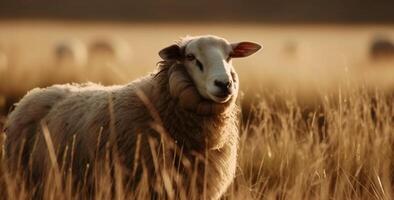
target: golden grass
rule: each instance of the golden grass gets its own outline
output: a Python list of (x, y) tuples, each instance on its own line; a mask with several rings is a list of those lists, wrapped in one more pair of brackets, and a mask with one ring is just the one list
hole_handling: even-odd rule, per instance
[[(377, 89), (371, 91), (361, 88), (342, 88), (337, 94), (327, 93), (321, 94), (321, 104), (314, 108), (306, 110), (304, 106), (300, 105), (295, 94), (291, 92), (279, 92), (271, 94), (274, 101), (261, 99), (256, 102), (251, 110), (253, 117), (243, 123), (241, 129), (241, 143), (239, 151), (237, 175), (234, 182), (225, 195), (224, 199), (376, 199), (391, 199), (393, 187), (394, 131), (394, 116), (393, 95), (388, 95)], [(142, 179), (135, 193), (127, 190), (123, 183), (121, 166), (115, 165), (115, 177), (109, 167), (105, 170), (95, 174), (95, 199), (102, 199), (113, 198), (115, 188), (115, 196), (119, 199), (130, 198), (145, 199), (150, 198), (150, 193), (147, 189), (148, 180)], [(56, 161), (52, 159), (54, 167), (48, 183), (44, 188), (44, 198), (49, 199), (57, 198), (64, 199), (84, 198), (83, 194), (86, 189), (82, 186), (74, 188), (71, 183), (64, 184), (59, 182), (58, 177), (65, 173), (57, 171), (58, 167)], [(32, 192), (25, 188), (23, 180), (8, 173), (5, 163), (2, 159), (0, 175), (1, 186), (0, 193), (16, 199), (23, 199), (31, 197)], [(163, 180), (167, 180), (169, 172), (161, 172)], [(173, 191), (173, 185), (164, 185), (158, 187), (167, 187), (167, 191)], [(189, 194), (186, 199), (191, 199), (195, 194)], [(45, 137), (50, 148), (50, 139)], [(66, 180), (71, 181), (69, 176)]]
[[(393, 69), (388, 67), (376, 68), (377, 64), (370, 62), (367, 57), (367, 39), (373, 32), (367, 27), (338, 28), (333, 31), (326, 27), (292, 29), (286, 34), (279, 27), (262, 28), (250, 26), (241, 26), (234, 28), (230, 26), (187, 26), (171, 25), (172, 30), (167, 31), (166, 26), (153, 27), (141, 25), (137, 28), (121, 28), (115, 25), (111, 33), (96, 25), (83, 30), (79, 25), (70, 25), (71, 30), (67, 32), (60, 27), (53, 25), (45, 25), (51, 26), (47, 34), (48, 47), (53, 43), (57, 32), (65, 36), (76, 35), (87, 41), (96, 34), (113, 34), (125, 37), (134, 47), (135, 60), (131, 61), (130, 66), (143, 65), (139, 68), (123, 68), (98, 70), (90, 68), (82, 69), (50, 69), (54, 66), (50, 63), (36, 64), (45, 70), (30, 68), (25, 70), (33, 74), (29, 79), (22, 73), (27, 65), (20, 62), (12, 64), (5, 73), (0, 74), (0, 104), (10, 96), (17, 95), (34, 86), (58, 82), (94, 80), (103, 80), (103, 75), (108, 75), (108, 83), (121, 83), (152, 70), (153, 65), (158, 59), (155, 52), (176, 37), (185, 35), (183, 28), (189, 28), (188, 33), (199, 33), (204, 30), (233, 39), (249, 38), (266, 44), (262, 53), (248, 59), (234, 62), (240, 75), (243, 94), (240, 102), (243, 114), (240, 135), (240, 145), (236, 178), (222, 199), (392, 199), (394, 186), (394, 82)], [(115, 163), (112, 170), (109, 161), (103, 169), (94, 172), (94, 194), (89, 193), (89, 189), (83, 183), (77, 187), (73, 187), (71, 174), (60, 166), (52, 159), (54, 167), (46, 184), (42, 186), (44, 199), (74, 199), (92, 197), (96, 199), (150, 199), (152, 194), (148, 189), (148, 177), (144, 172), (140, 182), (133, 191), (128, 190), (124, 182), (122, 168)], [(28, 188), (20, 175), (10, 174), (2, 155), (0, 166), (0, 196), (12, 199), (32, 199), (33, 190)], [(160, 171), (159, 199), (175, 195), (188, 199), (196, 198), (197, 193), (185, 194), (182, 188), (177, 185), (180, 191), (173, 191), (173, 171)], [(298, 55), (286, 57), (278, 46), (282, 46), (290, 38), (300, 43)], [(22, 43), (29, 39), (16, 34), (13, 39)], [(5, 32), (19, 33), (4, 22)], [(385, 30), (392, 34), (392, 27), (374, 27), (377, 31)], [(39, 74), (50, 73), (52, 80), (43, 80)], [(159, 31), (149, 32), (157, 29), (162, 31), (162, 37), (155, 36)], [(45, 136), (49, 149), (51, 149), (50, 138)], [(332, 44), (337, 38), (344, 45)], [(0, 33), (0, 42), (5, 40), (6, 36)], [(29, 30), (30, 26), (22, 26), (19, 28)], [(322, 52), (318, 52), (314, 47), (320, 47)], [(4, 116), (0, 121), (0, 126), (5, 120)], [(95, 74), (90, 74), (91, 70), (97, 70)], [(19, 81), (27, 79), (24, 85)], [(57, 177), (65, 179), (59, 182)]]
[(318, 107), (305, 112), (292, 94), (285, 95), (284, 108), (279, 108), (262, 99), (253, 109), (257, 116), (243, 127), (240, 158), (239, 159), (240, 169), (234, 185), (236, 189), (230, 196), (234, 194), (246, 195), (252, 199), (385, 199), (391, 199), (393, 186), (393, 162), (394, 116), (393, 95), (386, 95), (378, 90), (367, 92), (365, 88), (349, 88), (350, 92), (341, 90), (339, 94), (323, 94), (319, 97), (322, 101)]

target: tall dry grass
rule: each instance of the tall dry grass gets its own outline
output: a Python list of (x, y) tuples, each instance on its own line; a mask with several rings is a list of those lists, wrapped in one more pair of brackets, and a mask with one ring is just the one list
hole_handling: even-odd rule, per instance
[[(242, 124), (237, 174), (234, 182), (222, 199), (392, 199), (393, 184), (394, 134), (394, 95), (379, 89), (372, 89), (362, 86), (356, 87), (340, 87), (337, 91), (323, 92), (317, 95), (318, 103), (305, 105), (294, 91), (284, 90), (275, 92), (269, 91), (270, 96), (256, 100)], [(118, 163), (108, 160), (104, 162), (104, 167), (94, 173), (94, 190), (85, 184), (89, 180), (84, 180), (76, 187), (72, 180), (72, 173), (57, 164), (49, 137), (45, 137), (53, 166), (45, 185), (40, 186), (43, 192), (44, 199), (83, 199), (87, 198), (102, 199), (149, 199), (154, 197), (160, 199), (168, 199), (168, 195), (188, 199), (198, 199), (199, 194), (191, 192), (180, 185), (171, 185), (176, 176), (168, 176), (175, 171), (160, 171), (156, 189), (162, 193), (152, 193), (148, 188), (150, 180), (146, 173), (142, 173), (140, 182), (131, 190), (124, 179), (125, 170)], [(38, 186), (27, 187), (28, 183), (19, 175), (24, 173), (11, 174), (7, 167), (6, 159), (2, 158), (0, 168), (0, 196), (12, 199), (30, 199)], [(24, 172), (22, 167), (16, 171)], [(154, 161), (159, 166), (161, 161)]]
[(318, 96), (322, 102), (314, 109), (305, 111), (293, 94), (285, 94), (284, 104), (279, 108), (262, 100), (255, 105), (253, 110), (257, 117), (243, 124), (238, 174), (232, 187), (228, 193), (228, 199), (237, 199), (245, 196), (249, 199), (392, 199), (393, 183), (393, 170), (394, 114), (393, 94), (386, 94), (376, 89), (369, 92), (365, 87), (341, 89), (335, 94), (322, 94)]

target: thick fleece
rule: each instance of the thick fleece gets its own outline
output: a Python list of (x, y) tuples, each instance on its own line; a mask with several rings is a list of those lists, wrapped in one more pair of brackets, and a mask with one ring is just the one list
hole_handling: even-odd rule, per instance
[[(154, 182), (160, 179), (155, 160), (160, 162), (160, 170), (165, 169), (172, 170), (177, 162), (176, 170), (179, 175), (183, 185), (174, 182), (172, 186), (176, 192), (178, 185), (193, 190), (209, 199), (216, 199), (220, 198), (234, 178), (235, 173), (238, 142), (238, 119), (239, 109), (235, 103), (236, 93), (228, 103), (220, 104), (204, 99), (199, 95), (190, 78), (182, 65), (161, 61), (155, 73), (125, 85), (106, 87), (92, 83), (80, 85), (76, 84), (57, 85), (46, 88), (32, 90), (18, 103), (14, 111), (9, 115), (5, 131), (7, 137), (6, 142), (7, 155), (11, 163), (15, 164), (19, 161), (18, 155), (22, 155), (22, 163), (27, 170), (31, 164), (31, 175), (35, 181), (43, 180), (46, 172), (51, 166), (48, 156), (48, 150), (42, 132), (42, 125), (47, 126), (58, 157), (59, 166), (67, 166), (72, 168), (77, 177), (82, 178), (87, 165), (97, 163), (97, 159), (103, 158), (109, 146), (115, 148), (120, 161), (126, 172), (134, 172), (127, 175), (131, 184), (138, 184), (142, 171), (146, 170), (151, 181), (151, 191), (158, 192)], [(237, 74), (232, 72), (234, 83), (238, 84)], [(158, 150), (163, 149), (163, 142), (166, 147), (163, 151), (154, 153), (152, 149)]]

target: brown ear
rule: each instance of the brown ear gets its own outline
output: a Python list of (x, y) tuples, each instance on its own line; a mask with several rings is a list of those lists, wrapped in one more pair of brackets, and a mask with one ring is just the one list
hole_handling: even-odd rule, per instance
[(160, 51), (159, 50), (159, 55), (162, 59), (167, 61), (174, 60), (180, 60), (182, 56), (181, 48), (177, 45), (175, 44), (170, 46), (169, 46), (165, 48)]
[(236, 58), (245, 57), (249, 56), (253, 54), (262, 48), (262, 46), (256, 43), (250, 42), (240, 42), (238, 43), (233, 43), (231, 44), (232, 48), (232, 52), (230, 54), (231, 57)]

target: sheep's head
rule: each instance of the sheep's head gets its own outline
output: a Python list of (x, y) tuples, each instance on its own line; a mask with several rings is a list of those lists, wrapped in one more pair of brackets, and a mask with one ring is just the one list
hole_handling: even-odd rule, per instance
[[(159, 54), (162, 59), (169, 62), (177, 63), (178, 69), (185, 71), (192, 80), (193, 84), (192, 84), (202, 98), (208, 101), (218, 104), (226, 104), (237, 95), (238, 89), (238, 82), (236, 73), (232, 65), (232, 58), (246, 57), (258, 51), (262, 47), (256, 43), (248, 42), (230, 43), (225, 39), (214, 36), (201, 36), (199, 37), (190, 37), (183, 39), (177, 44), (172, 45), (160, 51)], [(185, 89), (187, 84), (179, 88), (175, 93), (179, 93)], [(193, 101), (192, 99), (188, 99), (188, 101)], [(188, 93), (192, 93), (192, 91), (188, 91)]]

